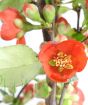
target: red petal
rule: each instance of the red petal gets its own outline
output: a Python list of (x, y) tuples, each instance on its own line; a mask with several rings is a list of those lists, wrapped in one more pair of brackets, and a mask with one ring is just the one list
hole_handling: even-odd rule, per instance
[(24, 89), (23, 91), (24, 93), (33, 92), (33, 84), (28, 84)]
[(77, 87), (76, 86), (76, 90), (79, 97), (79, 102), (84, 102), (85, 98), (83, 93), (81, 89)]
[(1, 12), (0, 13), (0, 18), (3, 22), (3, 24), (1, 28), (1, 37), (5, 40), (10, 40), (15, 38), (17, 33), (21, 30), (15, 26), (14, 21), (16, 18), (22, 18), (20, 15), (19, 11), (13, 8), (9, 8)]
[(58, 19), (57, 17), (56, 23), (61, 23), (62, 21), (65, 25), (69, 25), (69, 24), (65, 18), (63, 17), (59, 17)]
[(1, 28), (1, 38), (5, 40), (11, 40), (15, 38), (16, 38), (16, 34), (21, 30), (17, 28), (13, 23), (9, 22), (10, 23), (4, 23)]
[(5, 22), (13, 21), (15, 18), (22, 18), (20, 15), (19, 11), (14, 8), (9, 8), (1, 12), (0, 18)]
[[(41, 50), (39, 54), (39, 58), (43, 65), (44, 69), (46, 73), (49, 77), (51, 79), (57, 82), (57, 81), (61, 82), (65, 82), (76, 74), (77, 70), (78, 71), (84, 70), (83, 69), (85, 66), (87, 62), (87, 58), (85, 52), (84, 53), (84, 48), (83, 44), (77, 41), (73, 40), (66, 40), (68, 41), (64, 41), (60, 43), (54, 43), (50, 42), (46, 44), (45, 43)], [(69, 70), (71, 69), (66, 70), (68, 69), (65, 69), (61, 72), (60, 73), (57, 67), (50, 66), (49, 63), (50, 60), (53, 59), (54, 55), (55, 57), (56, 55), (59, 51), (61, 51), (67, 54), (72, 56), (72, 59), (73, 69)], [(81, 62), (80, 60), (81, 57)]]
[(16, 43), (17, 44), (26, 44), (25, 37), (21, 37), (23, 38), (18, 39)]

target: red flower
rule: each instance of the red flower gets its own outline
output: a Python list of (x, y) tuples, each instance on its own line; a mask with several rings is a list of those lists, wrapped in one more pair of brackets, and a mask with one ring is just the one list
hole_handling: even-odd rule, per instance
[(64, 41), (60, 43), (50, 42), (47, 43), (43, 45), (41, 50), (39, 54), (39, 58), (42, 63), (43, 66), (46, 73), (51, 80), (58, 82), (67, 82), (68, 78), (69, 79), (77, 73), (75, 72), (79, 72), (83, 70), (87, 62), (87, 58), (85, 53), (83, 44), (75, 40), (67, 40), (69, 41)]
[(16, 38), (17, 33), (20, 32), (21, 29), (17, 27), (16, 28), (15, 22), (14, 24), (15, 19), (22, 19), (22, 16), (21, 18), (20, 14), (16, 9), (12, 8), (9, 8), (5, 10), (0, 12), (0, 20), (2, 20), (3, 24), (1, 28), (1, 33), (0, 31), (1, 37), (2, 38), (5, 40), (10, 40)]

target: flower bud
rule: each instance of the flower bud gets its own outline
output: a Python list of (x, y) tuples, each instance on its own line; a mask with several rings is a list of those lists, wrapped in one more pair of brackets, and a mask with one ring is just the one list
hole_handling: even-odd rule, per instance
[(17, 18), (14, 20), (14, 22), (17, 27), (22, 29), (23, 27), (23, 21), (21, 19)]
[(43, 15), (45, 19), (48, 23), (52, 23), (55, 17), (55, 9), (53, 5), (48, 4), (44, 6), (43, 11)]
[(68, 93), (70, 93), (74, 91), (74, 87), (70, 84), (67, 89)]
[(72, 97), (72, 100), (75, 101), (79, 101), (79, 96), (76, 94), (75, 93)]
[(32, 20), (41, 22), (42, 20), (39, 13), (37, 6), (31, 3), (32, 4), (25, 4), (23, 8), (24, 12), (25, 15)]
[[(61, 35), (65, 35), (70, 32), (68, 31), (71, 31), (71, 27), (67, 20), (63, 17), (57, 17), (55, 21), (56, 31), (57, 29), (57, 36), (58, 34)], [(63, 32), (63, 30), (64, 30), (64, 31)], [(69, 36), (69, 35), (68, 34), (68, 36)]]
[(19, 39), (23, 37), (24, 35), (24, 31), (21, 30), (17, 35), (16, 37)]
[(57, 17), (56, 19), (56, 23), (59, 24), (60, 23), (64, 23), (65, 25), (69, 25), (68, 21), (63, 17)]
[(32, 84), (28, 84), (24, 89), (23, 91), (25, 95), (26, 94), (27, 94), (31, 92), (33, 96), (34, 94), (34, 85)]

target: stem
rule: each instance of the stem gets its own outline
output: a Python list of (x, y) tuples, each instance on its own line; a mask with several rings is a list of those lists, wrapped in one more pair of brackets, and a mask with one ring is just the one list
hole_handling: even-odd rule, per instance
[(25, 84), (19, 93), (17, 97), (18, 100), (20, 96), (23, 91), (28, 84), (29, 83)]
[(80, 23), (79, 25), (80, 21), (80, 15), (81, 7), (79, 7), (76, 9), (77, 13), (77, 31), (80, 32)]
[(61, 95), (59, 102), (59, 104), (57, 105), (63, 105), (64, 96), (66, 92), (67, 86), (70, 84), (68, 83), (64, 83), (64, 86), (62, 90)]
[(28, 84), (29, 83), (25, 84), (17, 96), (13, 101), (13, 104), (18, 102), (20, 96), (23, 91)]
[(49, 80), (48, 84), (52, 89), (52, 90), (49, 97), (45, 100), (46, 105), (56, 105), (56, 83), (50, 80)]
[[(52, 81), (47, 77), (47, 81), (49, 86), (50, 86), (52, 90), (49, 96), (45, 101), (46, 105), (56, 105), (56, 83)], [(52, 41), (54, 38), (54, 33), (55, 35), (54, 31), (55, 33), (54, 29), (55, 25), (54, 26), (55, 21), (55, 19), (52, 25), (52, 27), (48, 27), (48, 29), (44, 29), (42, 30), (43, 34), (44, 41)], [(42, 11), (41, 12), (42, 8), (43, 6), (44, 8), (45, 2), (43, 0), (39, 0), (38, 4), (39, 2), (39, 9), (41, 17), (43, 18)], [(52, 0), (52, 4), (54, 5), (54, 0)]]
[(27, 23), (26, 23), (23, 28), (24, 32), (28, 32), (30, 30), (37, 30), (42, 29), (46, 29), (51, 27), (51, 24), (45, 23), (42, 25), (34, 25)]
[(3, 100), (0, 100), (0, 103), (3, 103)]
[(53, 83), (52, 89), (53, 89), (51, 93), (51, 100), (50, 105), (56, 105), (56, 83)]

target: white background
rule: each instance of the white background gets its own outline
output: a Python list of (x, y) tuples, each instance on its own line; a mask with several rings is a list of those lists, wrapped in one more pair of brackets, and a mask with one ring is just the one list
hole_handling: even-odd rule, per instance
[[(31, 47), (31, 49), (32, 47), (34, 51), (39, 52), (39, 46), (42, 41), (43, 43), (42, 32), (41, 30), (33, 30), (35, 31), (28, 32), (26, 35), (27, 45)], [(85, 97), (85, 101), (83, 105), (88, 105), (88, 63), (85, 68), (82, 72), (77, 74), (79, 79), (79, 84), (78, 85), (82, 90), (84, 93)], [(77, 15), (75, 12), (71, 11), (70, 11), (65, 14), (64, 15), (64, 16), (68, 21), (71, 25), (72, 27), (76, 27)], [(3, 46), (5, 46), (14, 45), (16, 41), (16, 39), (15, 39), (11, 41), (5, 41), (0, 39), (0, 47)], [(36, 102), (39, 100), (34, 99), (31, 104), (30, 102), (26, 105), (36, 105)], [(83, 18), (83, 14), (81, 11), (80, 27), (82, 23), (84, 16)], [(0, 105), (4, 105), (5, 104), (0, 104)], [(69, 7), (71, 6), (69, 5), (68, 5)], [(67, 1), (69, 0), (65, 0)]]

